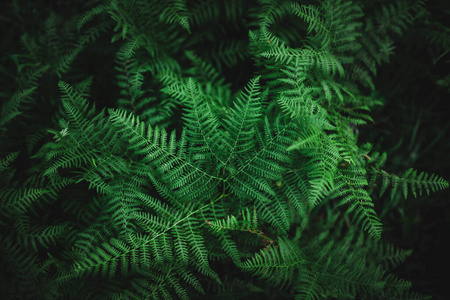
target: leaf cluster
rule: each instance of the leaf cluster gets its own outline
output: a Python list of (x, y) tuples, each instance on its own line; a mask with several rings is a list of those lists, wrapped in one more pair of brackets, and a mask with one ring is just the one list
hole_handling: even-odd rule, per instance
[[(390, 187), (392, 200), (400, 189), (405, 198), (448, 188), (448, 182), (441, 177), (409, 169), (401, 177), (383, 170), (387, 155), (373, 150), (373, 143), (359, 143), (359, 128), (373, 122), (370, 111), (382, 104), (373, 82), (377, 67), (393, 54), (393, 40), (428, 14), (421, 0), (410, 6), (401, 1), (398, 5), (386, 4), (372, 11), (361, 1), (295, 1), (273, 0), (243, 1), (168, 1), (92, 0), (66, 20), (51, 11), (42, 27), (32, 34), (20, 27), (23, 52), (2, 60), (1, 71), (5, 74), (12, 64), (17, 70), (11, 76), (16, 89), (1, 92), (5, 101), (0, 110), (0, 204), (2, 291), (4, 299), (159, 299), (217, 297), (244, 298), (271, 288), (280, 297), (299, 299), (421, 298), (410, 291), (411, 283), (391, 272), (411, 254), (382, 240), (382, 223), (376, 201)], [(88, 57), (104, 50), (100, 57), (110, 62), (108, 67)], [(102, 86), (101, 76), (113, 80)], [(13, 1), (14, 6), (30, 4)]]

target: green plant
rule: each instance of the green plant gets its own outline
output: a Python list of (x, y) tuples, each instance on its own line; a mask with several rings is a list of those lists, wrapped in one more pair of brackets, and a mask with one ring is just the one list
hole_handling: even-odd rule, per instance
[[(253, 293), (265, 293), (265, 297), (305, 299), (348, 298), (379, 299), (419, 299), (423, 296), (410, 291), (411, 283), (391, 272), (411, 253), (381, 240), (382, 226), (376, 203), (390, 187), (390, 197), (428, 194), (449, 187), (441, 177), (409, 169), (400, 177), (384, 170), (387, 154), (373, 149), (372, 143), (358, 143), (359, 128), (373, 121), (369, 111), (384, 103), (373, 84), (378, 65), (389, 60), (395, 39), (414, 22), (424, 22), (428, 14), (421, 1), (385, 4), (374, 1), (311, 1), (306, 4), (295, 1), (138, 1), (114, 0), (86, 2), (83, 12), (63, 19), (51, 10), (43, 12), (47, 22), (34, 30), (21, 28), (24, 51), (2, 60), (2, 70), (17, 87), (17, 91), (4, 90), (0, 124), (1, 155), (0, 176), (2, 265), (6, 275), (1, 279), (3, 297), (81, 299), (155, 299), (216, 297), (245, 299)], [(54, 9), (68, 15), (74, 3), (66, 2), (67, 8)], [(13, 0), (11, 11), (26, 4)], [(18, 71), (11, 77), (11, 64)]]

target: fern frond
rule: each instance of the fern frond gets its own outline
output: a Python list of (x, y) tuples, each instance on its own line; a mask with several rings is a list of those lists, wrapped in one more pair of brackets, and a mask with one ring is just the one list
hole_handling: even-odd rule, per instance
[(254, 136), (256, 129), (255, 125), (260, 120), (261, 112), (261, 100), (259, 88), (259, 77), (249, 81), (244, 93), (243, 91), (240, 98), (239, 96), (235, 103), (235, 107), (231, 109), (229, 116), (224, 122), (226, 132), (225, 137), (229, 148), (228, 153), (229, 157), (227, 161), (232, 160), (236, 154), (249, 151), (251, 149), (255, 146), (255, 141)]
[(28, 251), (9, 237), (0, 236), (0, 241), (1, 251), (3, 259), (2, 260), (3, 266), (11, 272), (10, 274), (14, 274), (14, 278), (6, 278), (10, 284), (14, 285), (7, 288), (12, 290), (16, 286), (17, 291), (22, 294), (34, 293), (34, 295), (43, 295), (42, 285), (46, 283), (46, 275), (49, 265), (40, 262), (40, 259), (36, 251)]
[(2, 105), (0, 113), (0, 130), (3, 130), (4, 126), (23, 112), (34, 100), (34, 95), (36, 90), (38, 86), (38, 81), (50, 67), (46, 65), (37, 64), (27, 72), (23, 72), (27, 75), (24, 76), (22, 86), (19, 87), (19, 90), (14, 93), (9, 100), (5, 101)]
[(83, 26), (87, 23), (91, 21), (98, 15), (100, 15), (107, 11), (108, 7), (107, 5), (99, 5), (82, 14), (79, 19), (77, 24), (77, 28), (78, 32), (80, 32)]
[(185, 121), (186, 133), (189, 140), (189, 148), (194, 160), (203, 159), (211, 159), (212, 157), (217, 161), (222, 162), (224, 158), (217, 155), (222, 140), (221, 133), (218, 129), (220, 124), (217, 117), (210, 104), (204, 100), (204, 96), (203, 91), (199, 90), (193, 80), (189, 79), (186, 85), (169, 87), (165, 88), (163, 91), (169, 94), (173, 97), (180, 100), (185, 106), (186, 113), (182, 116)]
[(330, 41), (329, 33), (329, 29), (324, 25), (324, 21), (322, 18), (322, 14), (321, 9), (313, 5), (301, 5), (297, 3), (293, 3), (292, 8), (293, 13), (299, 16), (303, 19), (308, 23), (308, 33), (309, 35), (312, 31), (316, 31), (318, 35), (318, 38), (322, 40), (324, 45), (327, 45)]
[(311, 207), (314, 207), (318, 205), (322, 199), (335, 189), (334, 180), (337, 171), (337, 167), (340, 159), (339, 155), (339, 151), (334, 142), (323, 135), (322, 138), (314, 141), (315, 142), (315, 146), (302, 151), (304, 152), (308, 158), (308, 162), (302, 168), (304, 172), (307, 172), (309, 180), (310, 189), (308, 202)]
[(163, 20), (170, 24), (174, 23), (178, 23), (190, 33), (191, 33), (187, 12), (185, 1), (181, 0), (173, 0), (169, 1), (165, 1), (164, 6), (160, 15), (160, 20)]
[(279, 46), (272, 46), (270, 50), (262, 52), (260, 55), (265, 58), (273, 58), (277, 62), (284, 65), (288, 65), (296, 58), (300, 58), (299, 65), (309, 69), (316, 68), (325, 74), (332, 76), (336, 74), (344, 75), (344, 70), (340, 62), (336, 59), (332, 53), (325, 51), (320, 52), (308, 47), (301, 49), (294, 49), (282, 44)]
[(377, 216), (375, 211), (373, 202), (368, 193), (364, 188), (368, 184), (365, 178), (365, 170), (354, 166), (348, 166), (346, 169), (341, 171), (342, 177), (340, 178), (338, 195), (343, 197), (339, 204), (340, 205), (348, 204), (349, 206), (347, 213), (354, 213), (354, 219), (356, 223), (361, 225), (364, 230), (368, 231), (371, 236), (378, 240), (381, 235), (381, 222)]
[(393, 269), (405, 262), (405, 261), (411, 254), (414, 250), (406, 250), (400, 249), (396, 247), (392, 244), (387, 243), (385, 244), (381, 244), (378, 246), (372, 248), (373, 254), (378, 262), (382, 263), (383, 262), (389, 269)]
[(308, 268), (308, 262), (305, 263), (304, 271), (300, 272), (295, 284), (295, 299), (320, 299), (324, 292), (324, 285), (325, 283), (321, 275), (327, 271), (329, 264), (327, 260), (333, 245), (332, 241), (323, 246), (320, 250), (315, 252), (313, 257), (314, 261)]
[(219, 157), (218, 154), (222, 137), (219, 130), (218, 131), (219, 123), (217, 117), (207, 102), (202, 99), (202, 91), (199, 91), (192, 80), (190, 79), (187, 84), (186, 91), (186, 97), (184, 102), (186, 109), (186, 113), (183, 118), (185, 122), (187, 138), (190, 140), (189, 146), (194, 157), (203, 157), (207, 158), (213, 156), (217, 161), (221, 162), (223, 158)]
[[(84, 131), (88, 130), (92, 125), (88, 123), (87, 118), (92, 118), (94, 114), (95, 108), (94, 104), (89, 110), (89, 102), (84, 98), (74, 91), (72, 86), (67, 83), (60, 81), (58, 85), (62, 93), (62, 98), (64, 109), (68, 116), (70, 122), (74, 125), (77, 130)], [(89, 141), (89, 136), (85, 139)]]
[[(163, 179), (172, 189), (177, 191), (177, 196), (185, 201), (189, 201), (201, 195), (202, 199), (206, 199), (214, 194), (214, 188), (220, 181), (215, 180), (218, 178), (204, 170), (199, 166), (194, 164), (186, 157), (176, 155), (175, 142), (169, 144), (165, 130), (160, 131), (157, 126), (154, 130), (149, 126), (147, 126), (131, 113), (128, 117), (124, 111), (110, 109), (109, 111), (112, 123), (123, 135), (129, 142), (128, 148), (136, 155), (144, 155), (144, 162), (153, 164), (156, 169), (163, 175)], [(170, 141), (174, 141), (175, 132), (172, 132)], [(193, 157), (197, 160), (199, 158)]]
[(11, 163), (12, 163), (15, 161), (19, 154), (19, 152), (12, 152), (14, 153), (10, 153), (5, 157), (0, 159), (0, 174), (2, 173), (10, 167)]
[(287, 285), (292, 281), (297, 268), (300, 268), (304, 261), (298, 248), (289, 242), (283, 239), (279, 239), (277, 247), (274, 245), (270, 245), (266, 248), (255, 254), (252, 258), (245, 261), (241, 264), (240, 268), (245, 271), (253, 274), (262, 278), (266, 278), (274, 282), (275, 284), (280, 286)]
[(28, 211), (30, 207), (34, 202), (45, 194), (49, 192), (48, 190), (40, 188), (31, 188), (23, 187), (19, 189), (4, 189), (0, 190), (0, 198), (4, 200), (0, 204), (0, 208), (2, 209), (2, 213), (13, 214), (20, 214)]
[(254, 208), (252, 213), (247, 209), (239, 213), (239, 218), (242, 218), (242, 220), (238, 220), (234, 215), (229, 216), (225, 219), (213, 221), (206, 221), (213, 233), (215, 233), (221, 230), (229, 230), (234, 231), (232, 230), (244, 231), (254, 233), (258, 233), (258, 220), (256, 211)]
[(430, 175), (424, 172), (417, 173), (417, 171), (411, 168), (404, 172), (403, 176), (399, 176), (392, 174), (390, 174), (380, 169), (372, 167), (371, 172), (382, 177), (382, 183), (380, 191), (380, 198), (388, 187), (390, 185), (392, 186), (391, 195), (392, 200), (396, 194), (399, 187), (401, 187), (404, 198), (407, 198), (409, 190), (416, 197), (423, 194), (424, 189), (429, 196), (430, 191), (435, 192), (449, 187), (449, 183), (442, 178), (436, 175), (437, 174)]
[(259, 0), (259, 5), (257, 14), (259, 18), (259, 26), (268, 28), (273, 25), (281, 21), (290, 11), (290, 7), (288, 1), (280, 0)]
[(252, 199), (260, 201), (262, 205), (269, 203), (275, 194), (272, 187), (269, 183), (269, 180), (279, 180), (285, 169), (284, 164), (290, 162), (291, 158), (286, 151), (286, 145), (283, 138), (291, 124), (291, 123), (280, 124), (280, 120), (277, 122), (279, 126), (272, 127), (266, 117), (264, 128), (264, 132), (257, 134), (258, 147), (251, 153), (241, 155), (237, 163), (236, 168), (227, 168), (230, 173), (227, 179), (230, 187), (234, 193), (247, 200)]
[(62, 239), (70, 230), (66, 223), (62, 225), (47, 226), (43, 228), (35, 227), (27, 232), (22, 233), (19, 237), (19, 241), (22, 243), (25, 248), (29, 248), (30, 245), (34, 251), (38, 251), (41, 247), (48, 248), (57, 244), (57, 241)]

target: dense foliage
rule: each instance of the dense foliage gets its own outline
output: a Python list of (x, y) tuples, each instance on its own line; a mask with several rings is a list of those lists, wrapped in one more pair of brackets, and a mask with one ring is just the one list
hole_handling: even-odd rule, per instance
[[(412, 207), (404, 199), (419, 198), (449, 187), (448, 182), (422, 165), (420, 171), (410, 167), (425, 153), (429, 153), (449, 129), (440, 126), (431, 142), (420, 136), (420, 121), (428, 116), (398, 112), (412, 128), (409, 160), (400, 164), (393, 145), (377, 117), (390, 116), (382, 109), (396, 107), (390, 99), (408, 96), (408, 88), (401, 88), (409, 69), (395, 64), (410, 64), (409, 58), (432, 80), (426, 99), (438, 106), (441, 95), (450, 92), (450, 78), (431, 68), (443, 62), (450, 48), (449, 29), (420, 1), (327, 0), (321, 1), (250, 0), (209, 1), (201, 0), (142, 1), (127, 0), (59, 1), (52, 4), (17, 0), (4, 5), (1, 23), (10, 27), (4, 38), (1, 63), (0, 160), (0, 243), (2, 276), (0, 283), (1, 299), (247, 299), (254, 296), (267, 299), (425, 299), (408, 280), (396, 275), (396, 270), (412, 252), (383, 238), (383, 219), (393, 226), (396, 213)], [(422, 41), (419, 50), (430, 60), (407, 56), (414, 52), (415, 42)], [(394, 56), (396, 44), (406, 49), (403, 57)], [(392, 152), (396, 159), (390, 165), (386, 151)], [(384, 122), (395, 127), (395, 119)]]

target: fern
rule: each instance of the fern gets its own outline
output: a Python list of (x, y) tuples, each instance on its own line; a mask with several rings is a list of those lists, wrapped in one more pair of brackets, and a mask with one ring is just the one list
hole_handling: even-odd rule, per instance
[(414, 196), (422, 195), (424, 190), (429, 196), (430, 191), (435, 192), (443, 189), (448, 188), (448, 182), (436, 175), (430, 175), (424, 172), (417, 174), (417, 170), (410, 168), (401, 176), (391, 174), (377, 168), (372, 168), (372, 171), (375, 177), (381, 177), (382, 179), (380, 190), (380, 196), (383, 195), (390, 184), (392, 186), (391, 195), (391, 199), (400, 191), (399, 188), (400, 188), (405, 199), (408, 197), (408, 192), (411, 191)]
[[(431, 19), (422, 2), (387, 4), (346, 0), (300, 1), (275, 0), (241, 1), (171, 1), (91, 0), (78, 9), (71, 1), (58, 4), (59, 15), (51, 6), (40, 12), (33, 3), (14, 1), (8, 7), (11, 17), (0, 19), (10, 25), (13, 33), (5, 35), (9, 45), (0, 62), (0, 71), (5, 77), (0, 95), (4, 99), (0, 114), (0, 265), (5, 272), (0, 281), (1, 299), (199, 299), (208, 298), (245, 299), (256, 296), (281, 299), (386, 299), (421, 298), (410, 282), (394, 274), (413, 251), (398, 248), (386, 219), (394, 206), (401, 210), (397, 195), (418, 197), (448, 188), (448, 182), (438, 175), (410, 169), (400, 175), (384, 171), (397, 169), (382, 148), (383, 140), (361, 132), (377, 128), (376, 107), (385, 103), (376, 84), (384, 84), (376, 70), (394, 56), (394, 49), (402, 44), (413, 45), (407, 32), (435, 32), (429, 39), (445, 55), (446, 40), (434, 30), (447, 27)], [(22, 21), (32, 16), (34, 28)], [(16, 49), (16, 33), (24, 49)], [(383, 196), (390, 187), (390, 200)]]

